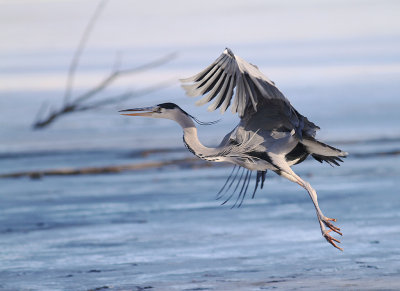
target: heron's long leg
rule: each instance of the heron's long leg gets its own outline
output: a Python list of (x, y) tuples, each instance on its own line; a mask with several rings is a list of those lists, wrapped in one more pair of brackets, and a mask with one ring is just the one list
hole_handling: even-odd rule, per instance
[[(333, 231), (341, 235), (340, 228), (333, 225), (330, 221), (336, 221), (336, 219), (329, 218), (324, 216), (318, 205), (317, 195), (315, 190), (311, 187), (309, 183), (304, 181), (300, 178), (299, 176), (297, 180), (296, 177), (282, 171), (278, 173), (280, 175), (298, 184), (307, 190), (313, 202), (316, 209), (318, 221), (319, 221), (320, 227), (322, 234), (328, 242), (332, 244), (332, 245), (340, 250), (344, 250), (338, 246), (337, 246), (335, 242), (339, 243), (341, 242), (328, 234)], [(329, 230), (326, 229), (328, 226)]]
[[(336, 221), (336, 219), (329, 218), (323, 215), (322, 211), (320, 209), (318, 204), (317, 195), (316, 191), (312, 188), (310, 184), (302, 179), (296, 174), (294, 172), (287, 163), (281, 156), (275, 155), (271, 155), (273, 159), (274, 164), (276, 164), (279, 168), (277, 172), (281, 176), (286, 178), (298, 184), (305, 189), (306, 189), (309, 195), (312, 200), (317, 213), (317, 217), (319, 222), (322, 234), (328, 242), (338, 249), (343, 250), (337, 246), (335, 242), (341, 243), (338, 240), (330, 236), (329, 232), (333, 231), (341, 235), (340, 228), (333, 225), (330, 221)], [(326, 229), (328, 226), (329, 230)]]

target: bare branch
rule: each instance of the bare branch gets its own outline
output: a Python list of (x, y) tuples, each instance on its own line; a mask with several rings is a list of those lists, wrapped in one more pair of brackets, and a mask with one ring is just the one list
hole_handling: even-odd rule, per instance
[(69, 67), (66, 88), (64, 96), (64, 104), (68, 104), (72, 91), (75, 74), (77, 68), (79, 63), (80, 57), (85, 47), (98, 18), (103, 10), (108, 0), (101, 0), (98, 5), (93, 15), (89, 21), (85, 29), (81, 39), (75, 52), (72, 60)]
[(60, 109), (56, 109), (51, 108), (47, 110), (48, 114), (44, 119), (40, 117), (44, 112), (45, 104), (42, 105), (33, 124), (34, 129), (43, 128), (47, 126), (59, 117), (68, 113), (83, 111), (100, 107), (109, 104), (120, 102), (128, 99), (134, 97), (150, 93), (167, 86), (172, 82), (158, 84), (137, 92), (130, 92), (112, 97), (105, 98), (99, 101), (86, 104), (88, 100), (93, 98), (108, 87), (119, 78), (124, 76), (142, 72), (149, 69), (159, 66), (169, 61), (177, 55), (175, 53), (169, 54), (159, 59), (133, 68), (121, 69), (120, 66), (121, 57), (117, 54), (112, 72), (91, 89), (71, 100), (72, 91), (74, 83), (74, 79), (80, 58), (96, 22), (100, 14), (103, 10), (108, 0), (101, 0), (98, 5), (84, 32), (77, 48), (75, 52), (69, 68), (67, 82), (64, 97), (64, 102)]
[(54, 121), (57, 118), (67, 113), (70, 113), (76, 110), (76, 105), (67, 105), (69, 106), (64, 106), (64, 107), (57, 111), (55, 110), (51, 110), (50, 113), (47, 118), (41, 121), (37, 120), (33, 125), (33, 126), (35, 129), (42, 128), (48, 125)]
[(46, 102), (43, 102), (36, 115), (35, 119), (35, 123), (39, 122), (39, 121), (41, 117), (41, 115), (42, 117), (45, 111), (46, 113), (46, 109), (49, 107), (48, 102), (44, 101)]
[(92, 97), (109, 86), (113, 82), (118, 78), (127, 75), (141, 72), (161, 65), (169, 61), (175, 57), (177, 53), (171, 53), (159, 59), (149, 63), (133, 68), (127, 69), (123, 69), (114, 71), (97, 85), (93, 88), (88, 91), (75, 99), (74, 103), (79, 103), (84, 101)]
[(64, 106), (58, 110), (52, 110), (48, 116), (44, 120), (40, 121), (36, 121), (33, 125), (35, 129), (42, 128), (48, 125), (61, 116), (70, 113), (89, 110), (102, 107), (111, 104), (122, 102), (134, 97), (143, 96), (151, 93), (171, 85), (172, 81), (157, 84), (135, 92), (130, 91), (123, 94), (118, 95), (102, 99), (102, 100), (85, 105), (80, 101), (76, 101)]
[(97, 102), (90, 103), (90, 105), (77, 107), (75, 111), (80, 111), (97, 108), (107, 105), (112, 104), (120, 103), (130, 99), (134, 97), (143, 96), (154, 92), (167, 87), (173, 84), (175, 82), (173, 81), (166, 82), (160, 83), (156, 85), (150, 86), (146, 88), (136, 91), (129, 91), (125, 93), (118, 95), (105, 98)]

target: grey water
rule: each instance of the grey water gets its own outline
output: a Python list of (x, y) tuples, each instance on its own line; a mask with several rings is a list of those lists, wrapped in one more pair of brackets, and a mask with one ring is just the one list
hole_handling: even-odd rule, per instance
[[(298, 290), (400, 290), (400, 206), (399, 191), (400, 163), (400, 40), (395, 33), (340, 37), (341, 29), (333, 30), (331, 38), (322, 38), (317, 27), (311, 39), (282, 40), (272, 32), (270, 40), (255, 41), (242, 34), (235, 41), (216, 41), (209, 34), (201, 36), (202, 45), (185, 43), (190, 28), (186, 27), (171, 43), (151, 42), (143, 31), (142, 40), (125, 43), (122, 33), (115, 47), (123, 47), (125, 65), (140, 64), (176, 50), (179, 56), (165, 65), (113, 85), (102, 97), (173, 79), (171, 86), (124, 103), (60, 118), (47, 129), (34, 131), (30, 127), (42, 103), (47, 102), (56, 107), (61, 106), (67, 66), (74, 48), (60, 37), (60, 44), (48, 49), (39, 45), (43, 39), (33, 40), (30, 46), (11, 42), (0, 48), (0, 58), (5, 60), (0, 67), (0, 174), (28, 171), (118, 165), (192, 157), (183, 145), (181, 129), (173, 121), (122, 117), (117, 111), (124, 108), (154, 105), (163, 102), (174, 102), (203, 121), (222, 119), (216, 125), (199, 127), (200, 138), (206, 145), (215, 145), (239, 120), (228, 111), (222, 116), (194, 106), (194, 99), (186, 98), (176, 79), (193, 75), (214, 60), (227, 45), (240, 56), (255, 64), (278, 85), (297, 110), (321, 127), (318, 138), (351, 153), (342, 165), (334, 168), (309, 159), (293, 169), (317, 190), (320, 206), (325, 215), (335, 218), (343, 233), (340, 239), (344, 252), (335, 249), (322, 238), (312, 203), (303, 188), (268, 172), (265, 187), (252, 199), (248, 196), (241, 207), (231, 209), (236, 197), (226, 205), (215, 199), (231, 170), (230, 166), (198, 168), (175, 166), (114, 174), (63, 176), (46, 176), (39, 178), (0, 179), (0, 290)], [(85, 91), (109, 72), (113, 57), (99, 33), (88, 48), (77, 76), (74, 96)], [(37, 15), (45, 15), (52, 9), (66, 9), (63, 22), (73, 13), (74, 1), (39, 1)], [(32, 4), (14, 4), (5, 0), (0, 13), (14, 13), (19, 9), (28, 14)], [(121, 3), (109, 5), (109, 14), (128, 17)], [(348, 9), (369, 15), (370, 8), (355, 1)], [(202, 17), (193, 11), (183, 18), (189, 24)], [(272, 1), (276, 19), (282, 16), (283, 7)], [(258, 12), (245, 10), (245, 19), (250, 21)], [(150, 149), (170, 149), (170, 152), (140, 153)], [(82, 7), (90, 13), (95, 2), (89, 1)], [(313, 15), (320, 8), (308, 6), (306, 15)], [(49, 32), (49, 26), (37, 26), (37, 32)], [(68, 30), (52, 18), (61, 32)], [(107, 34), (111, 28), (101, 27), (100, 32)], [(1, 20), (12, 27), (10, 17)], [(287, 26), (284, 31), (293, 38)], [(183, 17), (177, 10), (170, 8), (176, 14)], [(17, 26), (16, 32), (25, 26)]]

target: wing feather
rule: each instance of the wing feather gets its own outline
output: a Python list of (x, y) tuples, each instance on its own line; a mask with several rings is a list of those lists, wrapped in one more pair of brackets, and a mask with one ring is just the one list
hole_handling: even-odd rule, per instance
[(220, 108), (221, 113), (224, 113), (229, 106), (234, 92), (234, 85), (236, 81), (236, 76), (234, 75), (232, 76), (230, 76), (229, 87), (227, 91), (227, 92), (226, 96), (224, 100), (220, 100), (222, 101), (221, 110)]
[(243, 76), (240, 74), (238, 74), (238, 79), (237, 83), (235, 100), (236, 108), (232, 108), (232, 112), (234, 113), (238, 112), (240, 116), (242, 116), (240, 113), (244, 111), (245, 100), (246, 96), (244, 90)]
[(249, 96), (252, 103), (253, 107), (256, 112), (257, 109), (257, 93), (255, 89), (254, 83), (251, 80), (248, 73), (245, 73), (244, 76), (244, 83)]
[[(199, 106), (207, 103), (214, 99), (218, 94), (220, 92), (221, 88), (222, 87), (227, 75), (222, 71), (219, 77), (214, 79), (213, 83), (208, 86), (206, 91), (208, 91), (208, 94), (204, 97), (196, 102), (195, 104)], [(214, 83), (215, 81), (215, 85)]]
[[(226, 64), (230, 60), (227, 58), (221, 60), (221, 64), (218, 66), (216, 66), (216, 70), (211, 70), (204, 78), (200, 80), (201, 82), (196, 88), (192, 88), (195, 95), (193, 96), (198, 96), (203, 95), (211, 91), (212, 91), (217, 94), (219, 93), (218, 87), (220, 83), (221, 79), (222, 76), (226, 75)], [(203, 101), (200, 102), (196, 105), (203, 105), (208, 102), (214, 98), (213, 94), (211, 94), (206, 98), (204, 98), (205, 102)], [(196, 90), (200, 90), (197, 93)]]
[[(294, 129), (298, 137), (302, 139), (302, 130), (304, 129), (308, 132), (314, 132), (319, 128), (302, 115), (297, 112), (287, 99), (271, 80), (261, 73), (257, 67), (234, 55), (232, 51), (227, 48), (212, 64), (202, 71), (194, 76), (186, 79), (181, 80), (187, 95), (193, 97), (208, 94), (197, 102), (196, 105), (203, 105), (213, 100), (213, 103), (207, 108), (210, 112), (220, 107), (221, 113), (224, 113), (230, 105), (233, 113), (237, 113), (241, 119), (246, 118), (263, 110), (264, 107), (273, 106), (279, 110), (279, 114), (276, 115), (274, 121), (278, 124), (291, 124), (289, 130)], [(283, 121), (278, 123), (276, 116)]]
[[(212, 111), (218, 108), (223, 104), (226, 99), (231, 99), (232, 97), (234, 85), (234, 81), (235, 75), (230, 74), (226, 73), (226, 76), (225, 81), (220, 91), (220, 93), (217, 97), (213, 104), (208, 107), (208, 111)], [(234, 62), (232, 58), (229, 58), (229, 61), (227, 65), (225, 70), (228, 72), (232, 71), (232, 66), (234, 66)], [(227, 100), (229, 106), (230, 100)], [(223, 112), (222, 110), (221, 108), (221, 112)]]
[(226, 74), (225, 74), (223, 82), (220, 87), (220, 90), (218, 96), (215, 100), (207, 109), (209, 111), (213, 111), (221, 106), (225, 98), (227, 98), (228, 86), (230, 85), (231, 77)]
[(205, 69), (199, 73), (191, 77), (187, 78), (181, 79), (182, 82), (197, 82), (203, 79), (211, 70), (215, 68), (220, 61), (225, 57), (222, 53), (214, 62)]

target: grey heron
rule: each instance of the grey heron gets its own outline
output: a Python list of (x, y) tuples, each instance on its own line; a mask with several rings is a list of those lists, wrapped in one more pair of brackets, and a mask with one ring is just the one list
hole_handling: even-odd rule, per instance
[(174, 103), (165, 103), (150, 107), (121, 110), (123, 115), (171, 119), (178, 123), (183, 128), (183, 141), (187, 148), (195, 155), (203, 160), (217, 162), (228, 162), (234, 164), (234, 169), (219, 193), (229, 191), (234, 181), (238, 180), (233, 192), (224, 203), (240, 188), (236, 202), (242, 203), (248, 188), (252, 172), (257, 172), (253, 197), (261, 180), (261, 189), (268, 169), (283, 177), (298, 184), (307, 191), (315, 207), (318, 220), (323, 237), (336, 248), (343, 250), (336, 244), (341, 242), (330, 235), (332, 231), (342, 236), (341, 230), (332, 223), (337, 220), (325, 216), (318, 205), (317, 194), (310, 184), (300, 177), (290, 167), (302, 162), (310, 155), (320, 163), (326, 162), (332, 165), (337, 165), (349, 154), (315, 139), (316, 131), (320, 128), (298, 112), (270, 79), (261, 73), (258, 67), (247, 62), (227, 48), (211, 65), (192, 77), (180, 80), (187, 95), (193, 97), (206, 95), (195, 104), (202, 105), (214, 101), (208, 108), (210, 112), (219, 108), (223, 114), (230, 105), (233, 113), (237, 113), (240, 119), (239, 124), (223, 138), (222, 142), (216, 147), (206, 147), (199, 141), (195, 123), (196, 119)]

